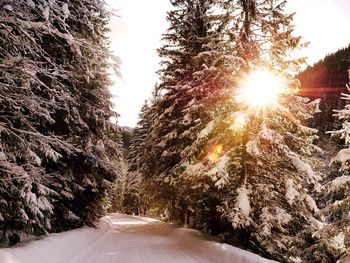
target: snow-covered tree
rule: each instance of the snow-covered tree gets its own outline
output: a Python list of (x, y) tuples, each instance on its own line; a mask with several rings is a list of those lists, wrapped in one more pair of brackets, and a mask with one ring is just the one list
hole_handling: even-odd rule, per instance
[(127, 170), (127, 162), (123, 160), (123, 161), (119, 163), (120, 167), (118, 167), (119, 174), (118, 175), (113, 185), (111, 185), (110, 189), (107, 190), (107, 193), (104, 200), (105, 202), (105, 208), (106, 212), (126, 212), (125, 205), (125, 197), (129, 192), (132, 189), (129, 189), (129, 178)]
[[(159, 99), (151, 106), (156, 113), (149, 131), (147, 140), (142, 149), (140, 158), (142, 164), (141, 171), (148, 181), (158, 185), (158, 195), (157, 199), (167, 206), (173, 219), (180, 217), (187, 210), (192, 210), (187, 201), (188, 197), (182, 192), (187, 190), (186, 184), (178, 182), (179, 168), (193, 152), (197, 151), (195, 143), (198, 132), (204, 127), (210, 119), (208, 113), (209, 108), (215, 105), (216, 101), (228, 99), (225, 92), (232, 86), (232, 78), (236, 63), (241, 63), (236, 58), (230, 44), (231, 34), (229, 30), (229, 25), (232, 11), (230, 7), (229, 1), (188, 1), (179, 0), (171, 2), (174, 9), (168, 13), (169, 28), (163, 39), (165, 43), (163, 47), (159, 49), (163, 67), (160, 71), (161, 78)], [(157, 189), (156, 185), (151, 189)]]
[(342, 94), (343, 98), (346, 102), (345, 108), (336, 112), (335, 116), (341, 121), (342, 125), (341, 129), (336, 131), (331, 132), (332, 136), (340, 139), (345, 143), (345, 148), (339, 151), (337, 155), (332, 158), (330, 165), (334, 165), (339, 168), (339, 173), (337, 177), (325, 184), (324, 189), (327, 198), (328, 204), (323, 210), (324, 213), (327, 219), (327, 224), (322, 233), (329, 238), (329, 242), (333, 242), (337, 252), (337, 256), (344, 256), (342, 257), (350, 256), (349, 252), (350, 248), (350, 177), (349, 173), (350, 169), (350, 151), (349, 147), (350, 143), (350, 116), (349, 112), (350, 108), (350, 94)]
[[(157, 187), (150, 188), (157, 193), (161, 209), (170, 211), (171, 217), (183, 223), (196, 222), (191, 225), (204, 228), (209, 227), (212, 232), (222, 232), (227, 242), (239, 241), (243, 235), (245, 239), (240, 245), (251, 248), (264, 255), (283, 261), (289, 261), (306, 247), (318, 241), (311, 234), (323, 225), (316, 216), (318, 209), (311, 195), (320, 178), (312, 169), (311, 153), (319, 149), (312, 144), (317, 131), (306, 127), (306, 123), (318, 109), (318, 101), (313, 102), (295, 95), (300, 84), (291, 77), (302, 60), (292, 60), (289, 55), (294, 49), (302, 46), (300, 38), (293, 36), (292, 15), (284, 13), (285, 1), (239, 0), (233, 1), (171, 1), (175, 9), (169, 13), (170, 27), (164, 38), (166, 45), (158, 51), (163, 58), (164, 68), (160, 71), (162, 83), (159, 100), (151, 107), (157, 111), (140, 156), (142, 160), (140, 170), (146, 181), (151, 182)], [(262, 97), (268, 96), (271, 88), (281, 88), (269, 105), (255, 105), (254, 99), (241, 93), (242, 88), (251, 77), (254, 83), (253, 88)], [(277, 78), (277, 82), (267, 84), (260, 81), (262, 74)], [(210, 224), (216, 220), (216, 227)], [(209, 215), (214, 215), (214, 220)]]
[(245, 62), (243, 69), (247, 70), (251, 67), (261, 66), (268, 67), (281, 71), (286, 70), (295, 70), (299, 69), (300, 64), (304, 62), (305, 58), (300, 58), (286, 59), (286, 56), (291, 55), (294, 49), (304, 47), (308, 43), (301, 43), (301, 36), (295, 36), (293, 28), (293, 20), (294, 14), (288, 14), (284, 11), (288, 1), (286, 0), (274, 0), (270, 1), (262, 0), (232, 0), (232, 6), (234, 10), (233, 25), (233, 32), (236, 45), (236, 52)]
[(127, 182), (129, 189), (125, 199), (124, 208), (128, 211), (136, 212), (139, 214), (145, 214), (150, 201), (155, 195), (148, 190), (146, 194), (146, 188), (148, 188), (144, 179), (145, 175), (144, 165), (146, 156), (144, 150), (147, 144), (147, 139), (150, 134), (150, 130), (153, 124), (157, 114), (154, 105), (156, 102), (158, 97), (157, 93), (158, 87), (156, 87), (150, 100), (145, 101), (139, 115), (139, 120), (132, 134), (130, 149), (127, 158), (129, 166), (128, 169), (128, 178)]
[[(184, 207), (197, 213), (207, 225), (209, 220), (199, 208), (202, 201), (209, 198), (205, 206), (212, 204), (221, 205), (220, 211), (233, 227), (227, 235), (246, 234), (246, 245), (265, 255), (287, 261), (299, 252), (289, 252), (293, 242), (299, 243), (305, 236), (310, 234), (322, 224), (313, 216), (318, 210), (308, 190), (318, 184), (319, 177), (313, 173), (308, 157), (316, 148), (312, 144), (316, 131), (303, 125), (317, 110), (318, 101), (312, 102), (294, 95), (299, 85), (288, 73), (283, 73), (287, 69), (292, 73), (300, 61), (288, 59), (289, 53), (301, 45), (300, 38), (292, 36), (293, 28), (291, 24), (292, 15), (284, 14), (283, 8), (287, 1), (230, 1), (221, 6), (225, 12), (215, 16), (212, 10), (221, 10), (211, 3), (193, 1), (190, 6), (187, 2), (177, 2), (175, 13), (170, 13), (172, 32), (181, 32), (178, 42), (173, 41), (172, 34), (166, 34), (166, 40), (175, 46), (167, 44), (160, 54), (172, 59), (165, 61), (166, 68), (161, 72), (167, 91), (158, 104), (159, 116), (155, 122), (149, 138), (153, 146), (145, 151), (149, 157), (146, 163), (149, 167), (147, 174), (155, 175), (157, 180), (168, 185), (166, 198), (177, 209), (179, 218)], [(261, 67), (280, 75), (281, 81), (277, 84), (285, 88), (278, 98), (278, 104), (265, 107), (251, 108), (248, 102), (236, 99), (242, 84), (240, 80), (245, 78), (247, 74)], [(201, 24), (192, 22), (193, 37), (184, 35), (187, 18), (209, 26), (209, 21), (221, 21), (218, 27), (207, 26), (207, 32), (199, 30), (193, 25)], [(208, 15), (199, 15), (201, 19), (196, 20), (196, 12), (206, 10), (202, 5), (207, 5)], [(257, 89), (269, 89), (262, 84), (256, 81)], [(218, 31), (213, 28), (220, 28), (222, 38), (218, 37)], [(264, 73), (257, 70), (256, 77)], [(200, 59), (212, 54), (204, 61)]]
[[(193, 187), (210, 188), (208, 182), (203, 184), (204, 178), (210, 178), (217, 188), (221, 189), (221, 212), (233, 227), (226, 232), (229, 241), (248, 247), (264, 255), (283, 261), (291, 261), (292, 257), (300, 254), (303, 242), (318, 242), (312, 238), (312, 233), (323, 225), (315, 217), (318, 209), (311, 195), (321, 178), (312, 171), (310, 156), (318, 148), (312, 144), (317, 131), (304, 126), (306, 122), (318, 109), (318, 101), (311, 102), (307, 99), (295, 95), (300, 84), (291, 77), (301, 60), (289, 60), (289, 53), (302, 45), (299, 37), (293, 37), (292, 15), (283, 13), (286, 1), (255, 1), (243, 0), (234, 2), (235, 12), (233, 18), (235, 51), (243, 60), (230, 95), (232, 99), (228, 104), (218, 104), (211, 112), (211, 120), (202, 132), (199, 143), (204, 151), (195, 153), (191, 161), (185, 166), (181, 178), (192, 178)], [(279, 90), (267, 105), (266, 100), (275, 87)], [(243, 243), (241, 239), (242, 235), (246, 236)]]
[[(293, 255), (291, 248), (293, 242), (300, 243), (306, 234), (310, 235), (322, 224), (313, 216), (319, 211), (310, 194), (313, 186), (318, 186), (319, 176), (314, 174), (311, 167), (310, 156), (317, 148), (312, 144), (316, 131), (306, 127), (302, 124), (316, 112), (318, 102), (310, 102), (306, 99), (298, 97), (288, 91), (287, 85), (285, 92), (279, 95), (277, 104), (259, 108), (251, 108), (243, 103), (241, 110), (233, 112), (228, 109), (226, 114), (220, 111), (212, 114), (219, 117), (214, 119), (207, 128), (202, 142), (207, 148), (206, 153), (198, 156), (196, 161), (189, 165), (184, 175), (188, 177), (197, 178), (203, 176), (209, 177), (222, 192), (222, 205), (220, 210), (234, 228), (230, 234), (233, 239), (241, 240), (239, 236), (234, 235), (245, 235), (247, 243), (242, 245), (250, 247), (263, 254), (283, 261), (289, 261), (288, 257)], [(260, 88), (264, 89), (263, 83)]]
[(139, 114), (139, 120), (132, 134), (131, 139), (131, 143), (129, 148), (129, 152), (127, 157), (129, 162), (129, 170), (133, 172), (138, 171), (141, 165), (142, 165), (142, 161), (140, 160), (140, 156), (142, 152), (141, 150), (149, 134), (149, 131), (153, 121), (154, 115), (154, 110), (152, 110), (152, 105), (154, 104), (155, 98), (151, 101), (145, 101), (144, 105), (143, 105)]
[(91, 224), (101, 213), (100, 202), (109, 183), (114, 181), (117, 171), (114, 163), (119, 161), (120, 153), (118, 144), (111, 139), (117, 131), (116, 126), (109, 121), (110, 117), (116, 115), (112, 110), (108, 89), (109, 79), (107, 72), (109, 55), (105, 34), (107, 30), (108, 16), (103, 1), (97, 0), (70, 1), (21, 0), (17, 1), (1, 1), (0, 6), (0, 160), (0, 230), (21, 231), (38, 234), (53, 230), (57, 231), (84, 224)]

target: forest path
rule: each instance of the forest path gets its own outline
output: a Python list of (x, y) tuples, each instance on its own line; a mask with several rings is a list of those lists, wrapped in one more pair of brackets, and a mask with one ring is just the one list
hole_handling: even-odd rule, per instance
[(266, 262), (270, 261), (249, 252), (230, 246), (206, 240), (200, 232), (182, 228), (177, 228), (171, 225), (153, 219), (117, 214), (111, 214), (108, 216), (110, 229), (98, 239), (83, 249), (71, 259), (68, 263), (118, 263), (196, 263), (233, 262), (237, 263)]
[(29, 240), (13, 247), (0, 249), (0, 263), (7, 263), (128, 263), (234, 263), (270, 263), (275, 261), (270, 261), (250, 252), (231, 246), (208, 240), (204, 235), (197, 231), (176, 226), (148, 218), (118, 214), (114, 213), (103, 217), (98, 224), (98, 228), (85, 227), (61, 233), (54, 233), (36, 240)]

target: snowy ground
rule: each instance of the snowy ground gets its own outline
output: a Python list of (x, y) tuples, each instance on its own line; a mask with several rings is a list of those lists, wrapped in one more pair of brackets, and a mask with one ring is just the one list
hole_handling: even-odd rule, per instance
[(41, 240), (30, 242), (10, 249), (0, 249), (0, 263), (43, 263), (47, 262), (54, 263), (119, 263), (217, 263), (256, 263), (273, 262), (241, 249), (207, 240), (197, 231), (177, 227), (147, 218), (129, 216), (118, 214), (111, 214), (102, 219), (98, 229), (84, 228), (63, 233), (51, 235)]

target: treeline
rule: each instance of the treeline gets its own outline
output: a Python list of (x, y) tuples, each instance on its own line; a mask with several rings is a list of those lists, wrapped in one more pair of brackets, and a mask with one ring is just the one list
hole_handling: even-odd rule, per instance
[(305, 70), (298, 75), (298, 79), (300, 80), (302, 88), (344, 88), (349, 82), (349, 78), (348, 71), (350, 68), (350, 45), (347, 47), (339, 50), (333, 53), (328, 55), (323, 59), (319, 61), (312, 66), (308, 66)]
[(108, 49), (108, 42), (106, 37), (109, 15), (102, 0), (58, 0), (54, 1), (38, 0), (17, 0), (15, 1), (0, 1), (0, 232), (0, 241), (7, 241), (11, 244), (18, 242), (21, 236), (28, 234), (37, 235), (66, 230), (84, 225), (92, 225), (102, 215), (117, 176), (122, 168), (122, 155), (117, 127), (109, 121), (116, 114), (112, 110), (108, 88), (110, 81), (107, 72), (111, 55)]
[[(153, 95), (142, 108), (139, 122), (133, 133), (128, 156), (130, 190), (124, 203), (125, 209), (132, 213), (146, 214), (219, 235), (223, 241), (251, 250), (264, 256), (283, 262), (335, 262), (349, 251), (349, 222), (347, 205), (349, 201), (349, 178), (338, 172), (332, 178), (312, 169), (322, 166), (314, 154), (321, 151), (313, 142), (318, 138), (317, 130), (304, 126), (318, 110), (318, 101), (295, 95), (300, 83), (292, 77), (304, 60), (290, 60), (288, 53), (302, 46), (301, 39), (293, 35), (293, 15), (283, 11), (287, 1), (239, 0), (172, 0), (173, 9), (168, 12), (169, 29), (163, 36), (163, 46), (158, 50), (163, 65), (159, 72), (160, 82), (155, 88)], [(278, 103), (261, 107), (252, 105), (239, 98), (242, 82), (253, 71), (255, 77), (269, 73), (283, 77), (284, 92), (278, 95)], [(348, 155), (341, 154), (334, 159), (334, 163), (343, 162), (342, 169), (346, 172)], [(346, 138), (349, 144), (346, 123), (343, 129), (333, 135)], [(265, 96), (265, 87), (263, 83), (256, 83), (258, 95)], [(339, 116), (340, 120), (350, 117), (345, 109)]]
[(319, 61), (312, 66), (308, 66), (303, 72), (299, 73), (297, 77), (301, 83), (301, 94), (314, 99), (319, 97), (321, 100), (320, 105), (321, 113), (316, 114), (314, 119), (312, 125), (322, 131), (326, 131), (334, 129), (337, 125), (337, 121), (333, 116), (333, 111), (336, 109), (340, 109), (344, 107), (345, 101), (341, 99), (341, 93), (347, 92), (346, 86), (349, 82), (350, 73), (350, 44), (348, 47), (338, 50), (338, 51), (328, 55), (323, 59)]

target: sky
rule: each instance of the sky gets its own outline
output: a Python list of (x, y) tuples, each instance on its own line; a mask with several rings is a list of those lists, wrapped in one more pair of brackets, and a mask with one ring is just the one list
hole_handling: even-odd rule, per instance
[[(116, 79), (111, 89), (116, 111), (121, 115), (118, 119), (118, 125), (134, 127), (138, 120), (138, 114), (145, 100), (149, 98), (157, 80), (156, 72), (160, 67), (156, 49), (161, 46), (160, 37), (167, 30), (166, 13), (171, 7), (169, 0), (105, 0), (109, 5), (115, 9), (117, 16), (112, 17), (110, 25), (111, 32), (109, 34), (112, 52), (120, 58), (122, 62), (121, 69), (122, 79)], [(289, 0), (287, 11), (296, 13), (294, 21), (295, 27), (295, 33), (302, 36), (305, 42), (310, 42), (310, 46), (303, 50), (299, 55), (308, 56), (308, 64), (312, 64), (326, 55), (349, 45), (350, 41), (350, 0)]]

